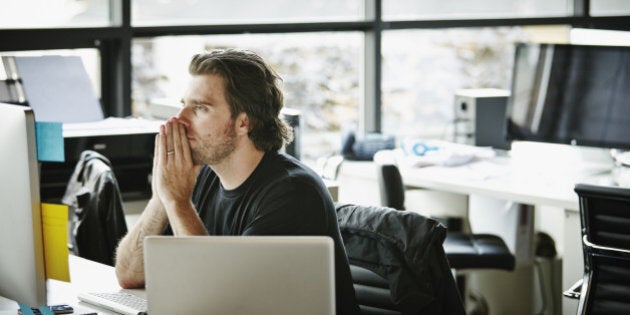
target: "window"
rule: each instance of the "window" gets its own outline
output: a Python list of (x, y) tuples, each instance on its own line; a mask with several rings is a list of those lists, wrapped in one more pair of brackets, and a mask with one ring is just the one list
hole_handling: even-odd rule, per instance
[(81, 1), (73, 0), (22, 0), (18, 1), (2, 1), (0, 13), (0, 28), (46, 28), (69, 27), (101, 27), (110, 25), (109, 0), (85, 0)]
[(383, 2), (383, 20), (409, 20), (470, 19), (499, 18), (515, 18), (549, 16), (571, 16), (573, 9), (572, 1), (560, 0), (481, 0), (471, 1), (449, 0), (387, 0)]
[(471, 88), (488, 88), (509, 89), (514, 55), (514, 43), (532, 40), (550, 41), (550, 37), (540, 38), (539, 33), (549, 34), (557, 32), (564, 41), (568, 40), (563, 27), (546, 28), (497, 27), (499, 28), (457, 28), (434, 30), (411, 30), (387, 31), (383, 33), (382, 50), (382, 128), (383, 132), (404, 137), (416, 137), (449, 140), (453, 140), (454, 96), (457, 90)]
[(150, 112), (152, 100), (163, 98), (172, 99), (171, 103), (176, 104), (185, 90), (188, 80), (187, 67), (192, 55), (201, 51), (219, 48), (240, 48), (252, 50), (263, 57), (278, 73), (283, 78), (282, 87), (285, 98), (285, 107), (300, 110), (301, 142), (302, 158), (312, 161), (331, 152), (339, 150), (341, 139), (341, 131), (344, 126), (357, 123), (360, 90), (359, 79), (362, 42), (362, 35), (357, 32), (317, 32), (315, 33), (195, 36), (161, 37), (150, 39), (135, 40), (133, 48), (134, 85), (133, 92), (134, 116), (145, 116)]
[[(256, 51), (272, 64), (284, 79), (287, 106), (302, 110), (302, 155), (309, 160), (339, 150), (341, 129), (357, 125), (367, 130), (414, 136), (448, 138), (451, 129), (453, 95), (457, 89), (479, 87), (508, 88), (512, 44), (519, 40), (550, 41), (548, 29), (535, 33), (530, 32), (531, 25), (548, 24), (560, 26), (561, 30), (551, 31), (553, 42), (558, 38), (567, 41), (570, 27), (587, 25), (590, 29), (629, 30), (630, 2), (623, 0), (482, 0), (470, 1), (448, 0), (320, 0), (306, 1), (272, 0), (268, 1), (170, 0), (6, 0), (0, 10), (0, 52), (23, 51), (46, 51), (54, 49), (87, 49), (93, 51), (97, 70), (86, 64), (102, 94), (101, 102), (107, 116), (148, 116), (151, 103), (160, 98), (179, 98), (186, 84), (188, 60), (193, 53), (216, 47), (240, 47)], [(590, 14), (579, 15), (584, 7), (590, 8)], [(571, 40), (581, 40), (582, 36), (571, 34)]]
[(592, 0), (590, 10), (591, 15), (596, 16), (615, 16), (630, 15), (630, 1), (624, 0)]
[(263, 5), (258, 0), (228, 1), (187, 1), (165, 0), (160, 1), (150, 0), (134, 0), (132, 4), (132, 24), (136, 26), (157, 25), (228, 24), (292, 23), (335, 21), (354, 21), (363, 20), (363, 0), (342, 0), (299, 1), (299, 4), (292, 0), (283, 0), (265, 1)]

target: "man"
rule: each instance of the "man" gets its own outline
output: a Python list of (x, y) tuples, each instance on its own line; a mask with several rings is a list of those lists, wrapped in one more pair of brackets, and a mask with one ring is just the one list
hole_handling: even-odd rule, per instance
[(124, 288), (144, 287), (143, 240), (145, 236), (158, 234), (189, 235), (326, 235), (333, 238), (335, 245), (336, 300), (338, 314), (358, 314), (347, 258), (337, 223), (333, 202), (322, 181), (316, 174), (296, 160), (277, 152), (284, 144), (292, 139), (291, 129), (278, 117), (283, 104), (283, 96), (277, 85), (279, 78), (260, 57), (250, 52), (234, 50), (221, 50), (194, 56), (189, 66), (191, 81), (182, 102), (183, 106), (179, 113), (162, 125), (156, 138), (152, 185), (152, 196), (136, 225), (121, 241), (117, 250), (116, 272), (120, 285)]

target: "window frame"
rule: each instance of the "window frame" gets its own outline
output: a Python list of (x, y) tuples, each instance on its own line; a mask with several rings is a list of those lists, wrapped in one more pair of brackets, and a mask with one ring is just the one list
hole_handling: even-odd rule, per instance
[(101, 103), (106, 116), (123, 117), (131, 115), (131, 95), (132, 75), (131, 57), (132, 41), (137, 38), (188, 35), (217, 35), (249, 33), (286, 33), (334, 31), (362, 31), (365, 36), (364, 53), (363, 95), (360, 105), (359, 132), (381, 132), (381, 38), (384, 30), (459, 28), (539, 25), (568, 25), (572, 27), (630, 31), (630, 25), (626, 22), (630, 16), (590, 16), (590, 0), (573, 0), (574, 11), (572, 16), (560, 17), (436, 20), (390, 21), (382, 21), (382, 0), (365, 0), (365, 21), (339, 22), (252, 24), (152, 26), (139, 26), (135, 27), (131, 25), (131, 0), (110, 0), (110, 21), (113, 26), (105, 27), (47, 29), (0, 29), (0, 52), (30, 50), (93, 48), (98, 50), (101, 57)]

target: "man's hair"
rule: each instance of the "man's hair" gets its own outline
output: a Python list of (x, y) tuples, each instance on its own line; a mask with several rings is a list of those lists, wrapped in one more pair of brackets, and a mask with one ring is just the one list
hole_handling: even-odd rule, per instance
[(266, 64), (262, 58), (250, 51), (230, 49), (225, 49), (194, 55), (189, 66), (189, 74), (194, 75), (213, 74), (221, 76), (224, 80), (227, 101), (230, 105), (231, 115), (234, 120), (242, 111), (248, 116), (251, 126), (248, 135), (257, 149), (263, 151), (278, 151), (284, 144), (293, 141), (293, 134), (291, 128), (279, 115), (283, 105), (283, 95), (278, 86), (279, 76)]

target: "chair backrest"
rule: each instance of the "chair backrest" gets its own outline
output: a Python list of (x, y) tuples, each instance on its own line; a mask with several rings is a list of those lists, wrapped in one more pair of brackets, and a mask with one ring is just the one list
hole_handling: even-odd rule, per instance
[(410, 211), (399, 211), (395, 209), (375, 206), (364, 206), (345, 204), (336, 204), (337, 214), (340, 229), (350, 264), (357, 300), (363, 314), (465, 314), (464, 309), (442, 246), (447, 230), (436, 221)]
[(70, 239), (73, 250), (78, 256), (95, 261), (113, 266), (115, 250), (119, 241), (128, 231), (124, 215), (122, 197), (117, 181), (109, 160), (104, 156), (95, 151), (87, 150), (82, 152), (81, 156), (69, 181), (62, 202), (71, 207), (70, 222)]
[(405, 204), (405, 189), (401, 174), (397, 166), (393, 164), (377, 164), (378, 166), (378, 174), (377, 174), (381, 199), (381, 205), (383, 206), (401, 210), (405, 209), (404, 202)]
[(335, 154), (336, 155), (332, 155), (320, 158), (317, 160), (318, 168), (320, 172), (321, 177), (326, 180), (338, 180), (339, 175), (342, 164), (344, 160), (343, 156)]
[(585, 272), (578, 311), (579, 314), (630, 314), (630, 260), (630, 189), (579, 184), (574, 188), (580, 199), (580, 214), (581, 218)]
[[(377, 175), (381, 200), (381, 206), (392, 208), (399, 210), (406, 210), (405, 203), (406, 197), (405, 199), (406, 189), (400, 171), (397, 165), (390, 162), (380, 162), (376, 160), (375, 161), (378, 170)], [(447, 217), (438, 217), (436, 216), (431, 218), (438, 221), (447, 227), (448, 231), (462, 232), (464, 222), (463, 218), (446, 216)]]

